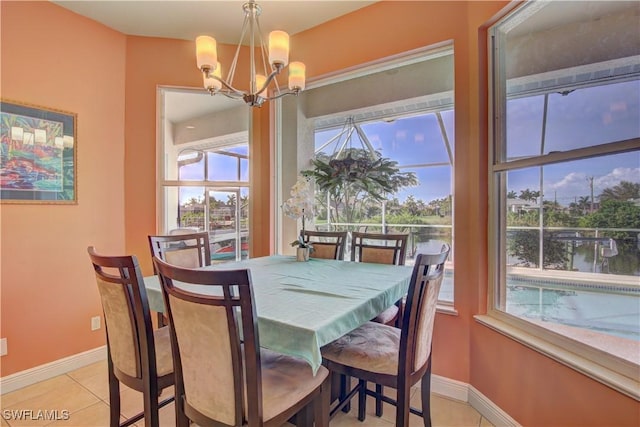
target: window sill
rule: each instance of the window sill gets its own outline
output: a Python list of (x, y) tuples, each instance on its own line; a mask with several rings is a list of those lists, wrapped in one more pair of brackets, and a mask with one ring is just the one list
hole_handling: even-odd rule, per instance
[[(611, 363), (608, 359), (620, 359), (612, 355), (588, 358), (584, 357), (579, 350), (580, 343), (573, 347), (579, 347), (572, 351), (565, 346), (551, 341), (556, 338), (548, 339), (534, 333), (535, 325), (530, 327), (519, 325), (520, 322), (512, 321), (501, 313), (493, 313), (493, 315), (479, 315), (473, 316), (477, 322), (498, 332), (540, 353), (557, 361), (636, 400), (640, 401), (640, 383), (637, 377), (637, 364), (624, 359), (616, 360), (615, 364), (620, 364), (636, 373), (635, 378), (624, 375), (610, 367)], [(569, 340), (564, 337), (560, 339)], [(548, 332), (550, 337), (552, 332)]]

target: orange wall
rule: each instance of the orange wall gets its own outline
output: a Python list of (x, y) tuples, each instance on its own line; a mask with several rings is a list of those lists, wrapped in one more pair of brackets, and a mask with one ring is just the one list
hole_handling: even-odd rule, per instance
[[(455, 297), (458, 316), (438, 315), (434, 342), (434, 373), (469, 383), (524, 425), (640, 425), (638, 403), (475, 322), (471, 316), (486, 311), (487, 267), (487, 193), (486, 80), (477, 70), (486, 64), (483, 35), (478, 35), (478, 28), (493, 17), (508, 2), (395, 2), (380, 2), (292, 37), (293, 59), (305, 61), (309, 78), (452, 39), (455, 47), (456, 157), (456, 219), (455, 230), (456, 260)], [(196, 68), (192, 42), (138, 37), (126, 37), (125, 99), (120, 104), (126, 111), (125, 122), (117, 127), (125, 136), (125, 163), (113, 179), (125, 179), (125, 205), (98, 218), (113, 226), (99, 235), (106, 244), (116, 237), (115, 251), (124, 239), (126, 252), (138, 254), (146, 274), (151, 271), (146, 235), (155, 231), (156, 185), (155, 166), (157, 85), (201, 86), (201, 78)], [(261, 234), (252, 234), (253, 256), (271, 251), (272, 234), (263, 232), (273, 225), (271, 209), (272, 149), (269, 111), (264, 108), (253, 113), (252, 179), (254, 187), (252, 219), (260, 219)], [(43, 230), (34, 232), (24, 226), (20, 241), (7, 230), (3, 208), (2, 260), (4, 265), (8, 249), (33, 244)], [(18, 311), (6, 316), (4, 293), (2, 321), (11, 323), (33, 322), (29, 327), (20, 327), (19, 331), (29, 331), (40, 317), (56, 317), (55, 308), (42, 304), (32, 314), (19, 316)], [(42, 361), (52, 361), (62, 356), (38, 341), (29, 345), (31, 350), (42, 350)], [(32, 91), (31, 102), (40, 101), (41, 90), (29, 89), (30, 75), (12, 97), (26, 97), (25, 92)], [(84, 170), (85, 180), (99, 182), (106, 165), (94, 165)], [(83, 252), (71, 268), (65, 268), (64, 275), (85, 273)], [(73, 70), (67, 75), (55, 75), (56, 85), (69, 80), (82, 82), (84, 76)], [(11, 58), (22, 56), (26, 44), (19, 26), (11, 27), (20, 36), (19, 47), (11, 51)], [(71, 336), (71, 329), (60, 329), (59, 321), (70, 325), (78, 319), (60, 315), (54, 331)], [(71, 221), (74, 225), (92, 222), (97, 209)], [(26, 19), (28, 8), (4, 7), (1, 11), (10, 10), (21, 19)], [(109, 32), (94, 24), (89, 39), (99, 39)], [(34, 296), (14, 287), (17, 304)], [(90, 112), (73, 105), (60, 107), (84, 113), (78, 118), (81, 125)], [(82, 32), (86, 21), (76, 18), (69, 32)], [(13, 216), (11, 226), (18, 223), (29, 207), (10, 207), (22, 210)], [(100, 138), (91, 138), (91, 142), (104, 140), (104, 121), (96, 120), (91, 125), (101, 126)], [(38, 360), (30, 360), (3, 374), (42, 363)], [(46, 12), (57, 10), (57, 15), (70, 16), (51, 5), (38, 5)], [(3, 15), (3, 85), (5, 81), (5, 32)], [(65, 343), (64, 355), (79, 351), (69, 343)], [(97, 90), (92, 87), (81, 95), (88, 99)], [(113, 191), (112, 186), (103, 185), (97, 192)], [(91, 308), (98, 307), (92, 287)], [(81, 209), (87, 196), (80, 187)], [(76, 55), (77, 63), (94, 55)], [(93, 347), (84, 340), (82, 350)], [(126, 233), (122, 236), (122, 211)], [(90, 234), (82, 228), (76, 235)], [(114, 151), (109, 151), (106, 158), (114, 158)], [(101, 239), (93, 237), (98, 246), (102, 245)], [(114, 144), (121, 154), (122, 145)]]
[(1, 376), (6, 375), (104, 345), (104, 329), (91, 332), (90, 317), (103, 314), (86, 250), (87, 245), (95, 245), (99, 251), (121, 253), (124, 249), (124, 154), (125, 36), (47, 2), (1, 2), (0, 6), (1, 30), (1, 94), (4, 98), (77, 113), (77, 159), (78, 205), (1, 205), (1, 336), (8, 339), (8, 355), (1, 358)]

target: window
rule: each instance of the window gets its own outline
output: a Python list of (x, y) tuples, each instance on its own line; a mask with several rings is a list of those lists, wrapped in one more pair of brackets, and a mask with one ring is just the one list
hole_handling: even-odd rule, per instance
[[(315, 159), (324, 159), (328, 162), (342, 150), (359, 150), (394, 161), (403, 177), (398, 179), (398, 188), (396, 192), (388, 195), (384, 201), (377, 201), (364, 192), (349, 195), (348, 199), (334, 200), (324, 192), (316, 192), (316, 205), (321, 207), (317, 212), (315, 224), (317, 228), (334, 230), (343, 229), (357, 229), (377, 233), (405, 233), (409, 235), (406, 265), (411, 265), (417, 253), (437, 250), (440, 242), (452, 243), (453, 167), (453, 110), (447, 109), (438, 112), (421, 113), (397, 118), (371, 121), (363, 123), (354, 123), (338, 128), (315, 131)], [(453, 270), (449, 268), (440, 295), (440, 301), (453, 302)], [(350, 205), (354, 209), (345, 209)]]
[[(311, 158), (327, 162), (350, 151), (356, 158), (361, 155), (372, 159), (380, 157), (394, 163), (399, 170), (398, 180), (402, 182), (379, 200), (364, 191), (346, 190), (337, 198), (316, 190), (316, 216), (312, 227), (321, 230), (365, 230), (369, 232), (408, 233), (409, 237), (406, 263), (411, 264), (417, 252), (439, 250), (442, 242), (453, 243), (454, 110), (453, 95), (453, 47), (449, 45), (417, 52), (379, 64), (368, 66), (314, 83), (294, 100), (283, 98), (280, 102), (278, 129), (279, 140), (278, 151), (280, 194), (279, 206), (286, 199), (299, 171), (312, 169)], [(279, 209), (279, 250), (285, 254), (289, 250), (288, 243), (297, 235), (300, 225), (283, 216)], [(446, 305), (453, 304), (453, 259), (456, 248), (453, 248), (439, 299)]]
[(159, 181), (159, 233), (170, 233), (174, 230), (183, 228), (209, 232), (212, 262), (245, 259), (248, 255), (248, 212), (249, 192), (248, 117), (246, 109), (236, 110), (238, 103), (231, 100), (210, 97), (207, 93), (170, 89), (160, 89), (163, 102), (163, 123), (159, 147), (161, 161), (158, 168), (163, 179)]
[(636, 380), (640, 353), (640, 59), (638, 49), (637, 4), (622, 2), (528, 2), (495, 25), (491, 32), (493, 88), (493, 147), (491, 163), (491, 236), (493, 257), (490, 311), (494, 316), (525, 329), (551, 342)]

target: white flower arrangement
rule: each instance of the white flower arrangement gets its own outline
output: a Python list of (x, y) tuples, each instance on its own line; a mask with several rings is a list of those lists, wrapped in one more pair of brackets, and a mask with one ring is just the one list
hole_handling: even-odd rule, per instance
[(297, 246), (303, 248), (307, 247), (312, 249), (312, 245), (304, 242), (302, 236), (305, 230), (305, 219), (313, 219), (314, 213), (314, 204), (313, 197), (308, 179), (302, 176), (299, 176), (290, 193), (291, 197), (284, 202), (282, 206), (285, 215), (293, 219), (302, 219), (302, 232), (298, 239), (291, 243), (291, 246)]

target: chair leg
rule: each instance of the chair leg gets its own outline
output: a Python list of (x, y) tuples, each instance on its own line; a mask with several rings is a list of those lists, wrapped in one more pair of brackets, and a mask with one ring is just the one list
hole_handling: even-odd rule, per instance
[(159, 390), (156, 382), (155, 384), (150, 384), (148, 390), (143, 391), (143, 401), (144, 411), (145, 427), (159, 427), (159, 407), (158, 396)]
[(409, 427), (410, 401), (410, 388), (405, 385), (398, 387), (397, 394), (396, 419), (396, 427)]
[(109, 398), (110, 416), (110, 427), (119, 427), (120, 419), (120, 391), (119, 382), (115, 375), (113, 371), (113, 365), (109, 356), (108, 365)]
[(378, 384), (376, 384), (376, 398), (375, 415), (380, 418), (383, 414), (383, 402), (381, 396), (383, 395), (384, 391), (383, 386)]
[(367, 382), (363, 380), (359, 380), (359, 384), (358, 385), (359, 389), (358, 396), (358, 421), (364, 421), (366, 416), (366, 392)]
[(184, 412), (184, 408), (182, 398), (182, 396), (179, 396), (177, 390), (176, 391), (174, 405), (175, 405), (176, 427), (189, 427), (190, 422), (189, 420)]
[(167, 325), (164, 314), (161, 312), (157, 312), (157, 319), (158, 329)]
[[(296, 427), (313, 427), (314, 416), (315, 412), (315, 401), (310, 403), (301, 409), (295, 416), (295, 423)], [(290, 422), (292, 421), (290, 418)]]
[(431, 427), (430, 402), (430, 391), (431, 369), (430, 360), (429, 363), (429, 367), (425, 374), (421, 380), (421, 394), (422, 408), (424, 427)]
[(331, 381), (329, 376), (321, 386), (320, 391), (320, 395), (314, 399), (314, 413), (315, 427), (328, 427), (329, 425), (330, 404), (331, 396)]
[[(339, 401), (341, 402), (345, 399), (348, 392), (348, 387), (351, 381), (349, 376), (345, 375), (340, 375), (340, 382)], [(350, 411), (351, 407), (350, 402), (348, 402), (342, 409), (343, 413), (347, 413)]]

